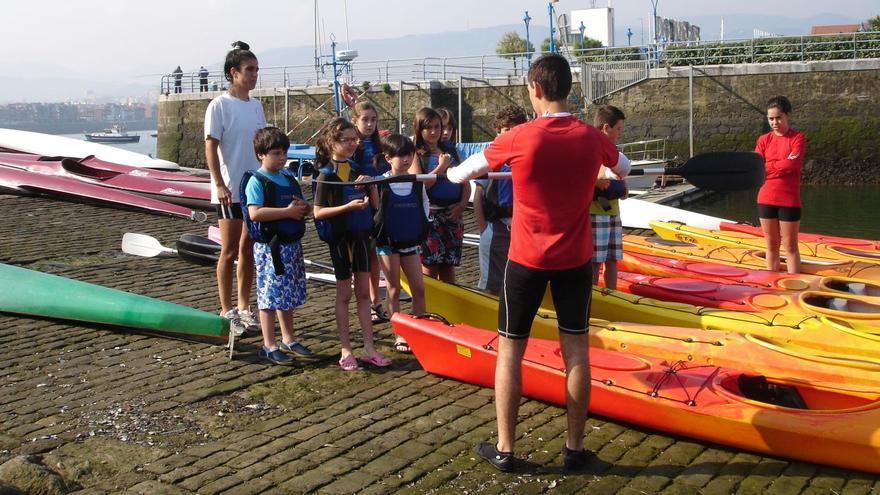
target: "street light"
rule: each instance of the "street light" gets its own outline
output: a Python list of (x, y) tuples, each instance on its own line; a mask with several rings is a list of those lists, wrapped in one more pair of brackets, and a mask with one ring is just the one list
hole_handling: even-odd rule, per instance
[(529, 25), (531, 18), (526, 10), (524, 13), (523, 21), (525, 25), (526, 35), (526, 48), (528, 64), (530, 69), (531, 55), (531, 51), (530, 46), (531, 48), (529, 33)]
[(553, 0), (548, 4), (549, 28), (550, 35), (549, 42), (549, 49), (550, 53), (555, 53), (554, 31), (553, 22), (554, 15)]

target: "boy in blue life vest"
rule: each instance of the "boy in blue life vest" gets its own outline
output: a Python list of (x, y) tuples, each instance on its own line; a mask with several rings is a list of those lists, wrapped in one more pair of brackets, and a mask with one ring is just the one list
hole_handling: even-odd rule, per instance
[[(479, 259), (480, 263), (480, 276), (477, 287), (494, 294), (499, 294), (510, 247), (510, 228), (513, 211), (513, 185), (511, 180), (493, 180), (479, 179), (474, 181), (477, 187), (474, 204), (474, 212), (480, 232)], [(493, 125), (496, 134), (500, 135), (520, 124), (525, 123), (528, 119), (524, 109), (517, 105), (508, 105), (496, 114)], [(499, 171), (510, 172), (509, 166), (505, 165)]]
[[(296, 178), (285, 166), (290, 143), (284, 132), (274, 126), (257, 130), (254, 140), (254, 148), (261, 165), (259, 170), (246, 173), (242, 181), (243, 215), (249, 234), (254, 241), (254, 254), (256, 269), (257, 299), (263, 342), (259, 355), (276, 364), (293, 365), (293, 359), (282, 351), (287, 351), (308, 356), (313, 352), (294, 340), (293, 312), (306, 301), (306, 280), (303, 255), (300, 240), (305, 231), (304, 219), (311, 211), (311, 207), (304, 199)], [(280, 323), (282, 338), (280, 348), (276, 346), (275, 327), (276, 314)]]

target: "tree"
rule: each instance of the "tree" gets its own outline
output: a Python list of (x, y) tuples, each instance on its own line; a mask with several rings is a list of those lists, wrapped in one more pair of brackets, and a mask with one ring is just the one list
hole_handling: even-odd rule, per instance
[[(595, 48), (600, 48), (603, 46), (602, 42), (585, 36), (582, 40), (576, 40), (569, 45), (572, 52), (580, 56), (580, 51)], [(542, 52), (549, 52), (550, 50), (549, 46), (550, 41), (549, 37), (544, 39), (541, 46)], [(563, 44), (559, 38), (554, 38), (554, 42), (557, 53), (563, 49)]]
[(520, 37), (518, 33), (514, 31), (510, 31), (503, 34), (496, 48), (496, 53), (500, 56), (509, 58), (513, 58), (522, 53), (530, 53), (534, 51), (534, 47), (531, 43)]
[(880, 31), (880, 15), (876, 15), (870, 18), (869, 18), (867, 22), (867, 26), (868, 30), (873, 31)]

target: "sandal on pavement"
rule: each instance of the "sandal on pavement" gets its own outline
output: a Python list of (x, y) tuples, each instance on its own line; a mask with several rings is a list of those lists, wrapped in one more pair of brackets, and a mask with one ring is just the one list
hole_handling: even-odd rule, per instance
[(389, 321), (388, 314), (384, 309), (381, 303), (371, 306), (372, 323), (375, 324), (384, 323)]
[(386, 367), (391, 365), (392, 361), (388, 358), (378, 352), (375, 352), (371, 355), (365, 355), (359, 358), (358, 357), (359, 361), (378, 367)]
[(350, 354), (344, 357), (339, 360), (339, 364), (340, 368), (344, 371), (356, 371), (360, 369), (358, 362), (354, 355)]
[(315, 353), (302, 344), (296, 341), (290, 343), (286, 343), (282, 341), (279, 346), (281, 350), (289, 352), (293, 352), (302, 356), (311, 356)]
[(394, 347), (397, 352), (404, 353), (412, 353), (411, 349), (409, 345), (406, 341), (400, 340), (402, 341), (399, 341), (395, 342)]

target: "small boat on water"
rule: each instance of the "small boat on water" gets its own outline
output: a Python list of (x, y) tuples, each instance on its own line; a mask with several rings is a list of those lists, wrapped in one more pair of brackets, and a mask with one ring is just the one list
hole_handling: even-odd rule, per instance
[(139, 142), (140, 136), (136, 134), (128, 134), (123, 127), (119, 125), (114, 125), (109, 129), (105, 129), (99, 132), (85, 133), (84, 135), (87, 141), (93, 142), (118, 143)]

